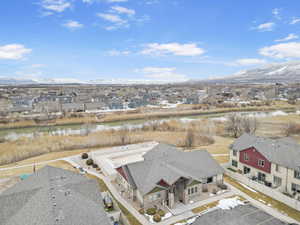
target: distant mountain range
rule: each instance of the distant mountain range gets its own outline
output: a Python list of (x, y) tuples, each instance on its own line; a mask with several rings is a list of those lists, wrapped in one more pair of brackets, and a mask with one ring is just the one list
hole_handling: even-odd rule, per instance
[[(292, 62), (271, 64), (264, 66), (260, 68), (243, 71), (233, 75), (220, 78), (216, 78), (203, 80), (192, 80), (186, 82), (191, 83), (197, 82), (204, 83), (210, 82), (208, 83), (272, 83), (281, 82), (285, 83), (296, 82), (300, 82), (300, 61), (296, 61)], [(50, 84), (106, 84), (110, 85), (114, 84), (119, 85), (147, 84), (160, 84), (173, 83), (165, 80), (151, 80), (135, 79), (137, 80), (129, 79), (113, 79), (107, 80), (103, 79), (87, 81), (83, 81), (75, 79), (64, 78), (60, 79), (18, 79), (14, 78), (0, 77), (0, 85), (11, 85)]]
[(279, 82), (287, 83), (296, 82), (300, 82), (300, 61), (295, 61), (291, 62), (271, 64), (267, 65), (260, 68), (243, 71), (237, 73), (231, 76), (227, 76), (225, 77), (206, 80), (206, 81), (210, 82), (223, 83), (221, 82), (230, 83), (274, 83)]

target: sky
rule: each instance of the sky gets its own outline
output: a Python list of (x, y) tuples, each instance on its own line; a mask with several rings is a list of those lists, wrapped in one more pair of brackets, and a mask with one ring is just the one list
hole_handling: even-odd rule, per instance
[(60, 79), (65, 81), (82, 80), (82, 81), (107, 79), (132, 80), (152, 80), (181, 81), (189, 79), (203, 79), (234, 74), (239, 71), (263, 66), (267, 64), (300, 59), (300, 2), (296, 0), (253, 0), (249, 1), (241, 0), (1, 0), (0, 7), (0, 77), (23, 79)]

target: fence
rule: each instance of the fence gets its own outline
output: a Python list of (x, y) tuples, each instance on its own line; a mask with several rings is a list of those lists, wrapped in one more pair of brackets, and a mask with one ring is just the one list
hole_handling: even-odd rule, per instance
[(264, 185), (256, 182), (238, 173), (233, 172), (226, 169), (226, 174), (231, 177), (255, 190), (264, 194), (289, 206), (299, 211), (300, 211), (300, 201), (299, 201), (288, 196), (278, 191)]

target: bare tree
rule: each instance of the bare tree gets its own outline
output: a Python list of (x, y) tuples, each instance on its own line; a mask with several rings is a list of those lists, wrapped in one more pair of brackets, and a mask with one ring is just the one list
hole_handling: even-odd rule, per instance
[(189, 129), (186, 134), (185, 142), (185, 146), (188, 147), (192, 147), (194, 143), (195, 139), (195, 137), (193, 131), (190, 129)]
[(290, 136), (294, 134), (299, 134), (300, 132), (300, 125), (294, 122), (289, 122), (286, 126), (284, 130), (284, 134), (287, 136)]
[(232, 136), (236, 138), (240, 136), (243, 133), (255, 134), (259, 125), (258, 121), (254, 116), (253, 118), (249, 117), (243, 117), (235, 113), (236, 114), (230, 114), (227, 121), (226, 126), (226, 131)]
[(242, 131), (250, 134), (255, 134), (259, 125), (258, 121), (256, 117), (245, 117), (241, 118), (241, 127), (242, 125), (241, 129), (244, 130)]
[(234, 113), (228, 116), (228, 119), (226, 125), (226, 131), (232, 136), (236, 138), (242, 133), (241, 126), (241, 118), (238, 114)]

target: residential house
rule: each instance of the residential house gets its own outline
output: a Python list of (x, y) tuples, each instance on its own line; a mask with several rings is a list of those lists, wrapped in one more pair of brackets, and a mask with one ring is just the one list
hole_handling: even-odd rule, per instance
[(131, 199), (136, 202), (142, 207), (146, 208), (154, 206), (167, 206), (171, 208), (175, 207), (178, 203), (186, 204), (200, 196), (209, 189), (223, 183), (223, 176), (224, 170), (211, 156), (207, 151), (202, 151), (184, 152), (179, 150), (174, 146), (163, 144), (159, 144), (143, 156), (144, 160), (139, 162), (128, 164), (121, 167), (117, 168), (118, 174), (116, 180), (123, 189), (124, 192), (129, 194)]
[(112, 225), (114, 221), (109, 219), (104, 209), (102, 196), (97, 181), (93, 179), (89, 179), (82, 175), (66, 170), (54, 167), (46, 166), (24, 180), (18, 183), (0, 194), (0, 220), (2, 225), (31, 225), (35, 224), (42, 225), (100, 225)]
[(275, 188), (284, 193), (286, 193), (300, 200), (300, 145), (290, 138), (273, 139), (269, 138), (258, 137), (248, 134), (244, 134), (236, 140), (231, 146), (230, 155), (231, 168), (236, 170), (253, 180), (255, 180), (272, 188)]

